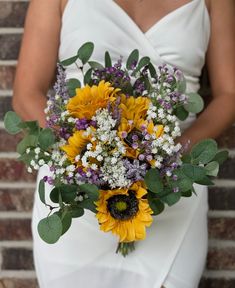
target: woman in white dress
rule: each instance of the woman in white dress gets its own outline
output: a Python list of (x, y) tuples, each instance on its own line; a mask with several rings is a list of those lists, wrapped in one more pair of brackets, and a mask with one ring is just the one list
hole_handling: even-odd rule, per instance
[[(216, 137), (234, 121), (235, 107), (235, 41), (234, 37), (235, 17), (235, 0), (177, 0), (142, 0), (137, 1), (119, 0), (31, 0), (25, 25), (25, 31), (20, 54), (14, 88), (13, 108), (26, 120), (37, 119), (43, 128), (45, 124), (44, 112), (47, 91), (54, 79), (57, 58), (63, 60), (73, 55), (84, 42), (91, 41), (96, 44), (93, 59), (102, 62), (104, 51), (108, 50), (114, 59), (118, 59), (121, 54), (124, 58), (135, 48), (139, 49), (142, 56), (149, 56), (155, 65), (162, 63), (178, 66), (186, 75), (188, 91), (197, 91), (199, 87), (199, 76), (206, 60), (210, 77), (213, 99), (210, 104), (196, 120), (193, 116), (183, 125), (186, 130), (179, 140), (183, 143), (189, 139), (192, 144), (204, 138)], [(47, 215), (48, 210), (40, 201), (36, 190), (33, 214), (32, 228), (34, 241), (34, 261), (40, 288), (110, 288), (125, 287), (146, 288), (197, 288), (205, 266), (207, 250), (207, 189), (197, 184), (196, 189), (198, 197), (184, 198), (173, 207), (167, 207), (161, 215), (156, 216), (156, 221), (147, 232), (146, 240), (138, 242), (136, 250), (125, 258), (115, 252), (117, 239), (111, 234), (101, 232), (94, 214), (87, 210), (82, 218), (73, 220), (72, 228), (54, 245), (48, 245), (39, 238), (37, 228), (38, 221)], [(79, 73), (72, 66), (67, 69), (67, 77), (80, 77)], [(39, 172), (38, 179), (50, 173), (45, 166)]]

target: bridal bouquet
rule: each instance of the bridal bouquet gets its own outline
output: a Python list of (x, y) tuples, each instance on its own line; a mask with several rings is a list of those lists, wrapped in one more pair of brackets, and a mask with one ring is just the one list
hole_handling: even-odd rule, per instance
[[(57, 81), (54, 87), (55, 92), (47, 102), (46, 114), (47, 128), (41, 129), (36, 121), (22, 121), (12, 110), (5, 115), (5, 126), (8, 132), (14, 134), (23, 131), (25, 136), (16, 149), (20, 155), (19, 160), (26, 164), (30, 173), (44, 165), (49, 165), (51, 174), (40, 180), (38, 190), (41, 201), (49, 208), (48, 215), (38, 223), (38, 231), (42, 239), (48, 243), (55, 243), (70, 227), (73, 218), (82, 217), (85, 209), (93, 211), (101, 230), (105, 232), (111, 232), (119, 237), (117, 251), (125, 256), (134, 249), (134, 242), (146, 238), (146, 227), (150, 227), (155, 216), (163, 212), (165, 204), (171, 206), (178, 202), (181, 197), (190, 197), (194, 192), (193, 184), (212, 185), (211, 179), (217, 175), (220, 165), (227, 157), (227, 151), (218, 151), (217, 144), (212, 138), (204, 140), (194, 146), (189, 154), (184, 155), (184, 148), (175, 140), (182, 134), (178, 119), (185, 120), (190, 112), (197, 113), (203, 109), (203, 100), (197, 93), (186, 93), (186, 82), (183, 74), (178, 68), (165, 65), (154, 67), (149, 57), (139, 58), (138, 49), (132, 52), (125, 63), (120, 59), (113, 64), (109, 52), (105, 53), (104, 65), (90, 60), (94, 47), (93, 43), (87, 42), (79, 49), (76, 55), (59, 63)], [(83, 76), (83, 84), (77, 79), (66, 79), (64, 67), (76, 64), (79, 74)], [(45, 182), (51, 184), (50, 203), (46, 202)]]

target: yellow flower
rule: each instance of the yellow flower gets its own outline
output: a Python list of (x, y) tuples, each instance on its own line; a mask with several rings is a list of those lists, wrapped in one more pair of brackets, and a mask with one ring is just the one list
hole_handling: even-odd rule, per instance
[(147, 194), (147, 190), (143, 187), (143, 183), (139, 182), (136, 182), (128, 189), (100, 190), (100, 195), (99, 199), (96, 203), (97, 207), (97, 211), (96, 217), (98, 220), (100, 225), (100, 229), (105, 232), (111, 231), (115, 235), (119, 236), (119, 242), (130, 242), (145, 239), (146, 235), (146, 227), (149, 227), (152, 223), (153, 219), (151, 215), (153, 212), (148, 203), (148, 200), (142, 197)]
[(146, 117), (148, 108), (151, 101), (149, 98), (145, 97), (141, 97), (141, 96), (136, 98), (132, 96), (128, 97), (127, 97), (124, 95), (122, 95), (121, 98), (121, 103), (119, 107), (121, 108), (121, 116), (122, 118), (126, 118), (128, 120), (132, 120), (134, 123), (141, 118), (145, 118)]
[(116, 89), (112, 87), (110, 83), (103, 80), (97, 85), (90, 86), (86, 85), (85, 87), (76, 89), (76, 95), (70, 99), (66, 107), (72, 117), (73, 116), (79, 118), (85, 118), (89, 120), (93, 117), (98, 109), (107, 107), (108, 102), (112, 102), (116, 99), (116, 95), (121, 89)]
[(68, 145), (61, 146), (60, 148), (64, 151), (66, 152), (67, 156), (70, 161), (78, 166), (82, 166), (82, 164), (81, 160), (76, 157), (79, 155), (80, 155), (80, 159), (86, 151), (87, 147), (87, 144), (91, 143), (91, 136), (86, 136), (84, 130), (79, 130), (81, 131), (76, 131), (68, 140)]

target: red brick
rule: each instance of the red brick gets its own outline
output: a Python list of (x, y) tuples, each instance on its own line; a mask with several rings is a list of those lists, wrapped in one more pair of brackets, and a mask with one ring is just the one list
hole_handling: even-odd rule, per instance
[(31, 232), (31, 220), (29, 219), (1, 219), (0, 222), (0, 239), (3, 240), (9, 240), (13, 241), (18, 240), (31, 240), (32, 237)]
[(20, 48), (22, 35), (20, 34), (3, 34), (1, 35), (0, 36), (0, 60), (14, 60), (18, 59), (19, 50)]
[(25, 17), (28, 5), (28, 3), (26, 2), (21, 2), (1, 1), (0, 4), (0, 26), (3, 27), (22, 27), (24, 24)]
[(235, 179), (235, 158), (230, 158), (228, 159), (221, 165), (219, 173), (219, 178), (224, 179)]
[(208, 219), (209, 237), (213, 239), (230, 240), (234, 240), (235, 242), (235, 218), (210, 218)]
[(235, 286), (235, 279), (218, 279), (202, 278), (200, 283), (199, 288), (234, 288)]
[(2, 278), (4, 279), (0, 279), (0, 288), (39, 288), (38, 284), (36, 279), (26, 279), (8, 278)]
[(0, 211), (11, 211), (24, 212), (28, 212), (32, 210), (34, 194), (34, 189), (1, 189), (0, 187)]
[(0, 106), (0, 121), (3, 121), (5, 113), (10, 110), (14, 110), (12, 108), (11, 102), (12, 104), (12, 97), (8, 96), (4, 97), (1, 97), (0, 100), (1, 105)]
[(19, 143), (23, 136), (21, 133), (15, 135), (11, 135), (7, 133), (4, 129), (0, 129), (0, 140), (1, 138), (0, 145), (0, 152), (14, 152), (16, 151), (16, 147), (18, 143)]
[(5, 90), (11, 90), (13, 88), (13, 84), (15, 73), (16, 67), (14, 66), (0, 66), (0, 89)]
[(3, 248), (2, 251), (2, 270), (34, 270), (33, 255), (32, 251), (31, 249), (21, 248)]
[(207, 258), (207, 269), (212, 270), (235, 270), (235, 249), (234, 247), (226, 248), (217, 248), (211, 247), (209, 250)]
[(213, 186), (209, 188), (209, 195), (208, 193), (209, 199), (209, 206), (211, 210), (235, 210), (235, 188), (229, 187), (217, 187)]
[(232, 126), (225, 131), (217, 140), (218, 143), (220, 147), (230, 148), (231, 149), (235, 148), (235, 127), (234, 125)]
[(28, 173), (24, 164), (14, 159), (0, 159), (0, 181), (21, 181), (34, 182), (35, 180), (35, 175), (33, 174)]

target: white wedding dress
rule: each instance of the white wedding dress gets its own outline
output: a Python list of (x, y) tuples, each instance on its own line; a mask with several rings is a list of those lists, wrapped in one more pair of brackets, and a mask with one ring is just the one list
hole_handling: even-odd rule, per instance
[[(48, 209), (40, 201), (36, 190), (33, 212), (32, 227), (34, 243), (34, 256), (35, 266), (40, 288), (160, 288), (162, 284), (167, 288), (197, 288), (205, 265), (207, 250), (207, 213), (208, 209), (207, 196), (207, 188), (196, 184), (197, 196), (182, 199), (172, 207), (167, 206), (163, 213), (155, 217), (155, 221), (147, 231), (146, 239), (137, 243), (136, 250), (125, 258), (119, 254), (115, 254), (117, 239), (113, 234), (100, 231), (98, 223), (93, 212), (87, 211), (82, 218), (73, 219), (72, 227), (56, 244), (50, 245), (43, 242), (38, 236), (37, 227), (38, 222), (48, 214)], [(121, 55), (125, 58), (133, 49), (138, 48), (142, 56), (149, 56), (154, 64), (167, 63), (179, 67), (186, 75), (188, 91), (197, 91), (199, 87), (199, 78), (204, 62), (210, 34), (210, 24), (208, 12), (203, 0), (193, 0), (168, 14), (155, 24), (144, 34), (136, 24), (121, 7), (112, 0), (69, 0), (64, 12), (62, 20), (61, 39), (59, 50), (59, 60), (65, 59), (76, 54), (77, 50), (84, 42), (91, 41), (96, 44), (93, 59), (102, 63), (106, 49), (110, 52), (113, 59), (118, 59)], [(76, 67), (72, 66), (67, 68), (67, 78), (80, 77)], [(38, 180), (50, 173), (45, 166), (39, 170)], [(195, 118), (191, 117), (184, 125), (189, 125)], [(51, 188), (47, 186), (48, 195)]]

